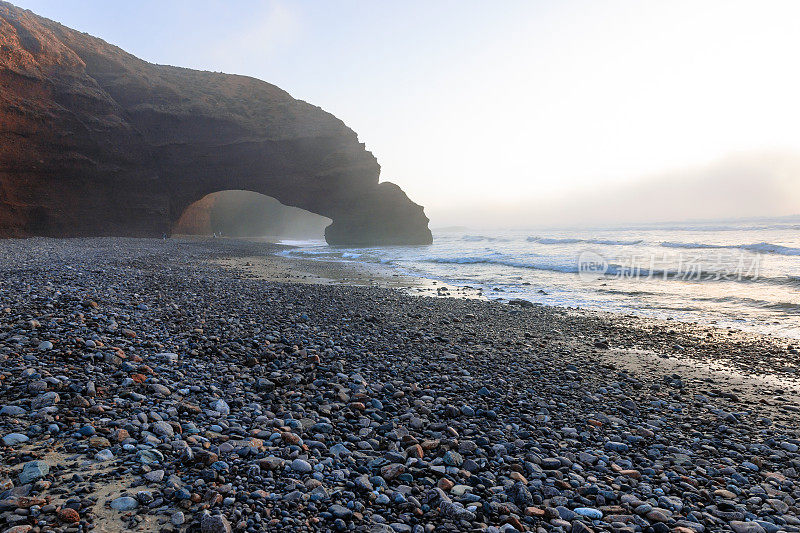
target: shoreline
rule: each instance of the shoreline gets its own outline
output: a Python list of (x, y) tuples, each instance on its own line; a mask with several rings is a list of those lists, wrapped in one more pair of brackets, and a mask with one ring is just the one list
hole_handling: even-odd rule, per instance
[[(298, 283), (387, 288), (395, 289), (412, 296), (467, 299), (514, 306), (508, 298), (486, 298), (479, 289), (469, 286), (465, 287), (439, 280), (418, 276), (399, 274), (391, 266), (357, 261), (337, 261), (281, 256), (275, 252), (281, 249), (290, 249), (294, 246), (275, 243), (262, 243), (268, 247), (264, 254), (241, 257), (230, 257), (219, 260), (216, 264), (251, 277), (267, 281), (282, 281)], [(800, 350), (800, 340), (746, 329), (687, 320), (657, 318), (651, 316), (583, 308), (531, 303), (523, 308), (543, 308), (613, 323), (620, 327), (645, 327), (655, 325), (660, 328), (680, 330), (684, 336), (701, 336), (710, 333), (724, 336), (753, 344), (761, 342), (772, 344), (774, 349)], [(800, 377), (800, 353), (789, 352), (788, 356), (797, 355), (797, 363), (784, 365), (783, 372), (790, 375), (797, 373)], [(782, 367), (769, 367), (770, 372), (780, 371)], [(238, 242), (254, 242), (245, 240)]]
[[(719, 329), (737, 331), (771, 338), (784, 339), (789, 343), (800, 344), (800, 335), (795, 328), (778, 327), (779, 322), (771, 322), (766, 316), (761, 323), (753, 317), (733, 319), (729, 313), (712, 314), (704, 311), (704, 316), (669, 312), (669, 307), (660, 308), (645, 305), (644, 309), (630, 302), (612, 310), (591, 302), (573, 302), (540, 300), (536, 295), (505, 293), (502, 288), (492, 289), (493, 285), (478, 282), (454, 281), (445, 277), (428, 276), (423, 272), (414, 272), (397, 264), (355, 259), (339, 259), (319, 258), (315, 255), (295, 255), (290, 252), (295, 245), (286, 245), (287, 249), (279, 255), (299, 266), (317, 264), (328, 265), (334, 276), (349, 277), (348, 283), (363, 284), (364, 279), (377, 280), (376, 285), (402, 288), (406, 286), (413, 290), (410, 294), (428, 294), (483, 299), (523, 305), (548, 306), (601, 315), (616, 316), (636, 316), (644, 319), (670, 323), (682, 323), (700, 327), (711, 325)], [(547, 282), (537, 281), (534, 285), (540, 286), (539, 293), (546, 295), (549, 291)], [(434, 294), (433, 289), (446, 289), (443, 294)]]
[[(284, 281), (313, 284), (355, 286), (368, 286), (402, 290), (411, 296), (435, 296), (487, 300), (481, 293), (480, 289), (447, 284), (439, 280), (399, 273), (392, 267), (375, 263), (367, 263), (356, 261), (338, 261), (282, 256), (277, 252), (294, 248), (293, 246), (276, 243), (262, 243), (267, 246), (266, 253), (244, 257), (235, 257), (220, 259), (216, 264), (265, 281)], [(241, 242), (254, 242), (245, 240)]]
[[(519, 310), (541, 308), (605, 323), (617, 331), (635, 330), (650, 335), (655, 328), (662, 336), (671, 337), (675, 341), (663, 339), (655, 350), (651, 345), (640, 348), (616, 348), (609, 345), (600, 364), (614, 364), (629, 371), (653, 373), (670, 369), (670, 373), (678, 371), (697, 383), (707, 382), (709, 374), (724, 388), (723, 395), (746, 396), (751, 403), (760, 403), (764, 409), (775, 413), (774, 406), (784, 404), (778, 411), (792, 405), (800, 406), (800, 355), (790, 351), (800, 346), (795, 339), (717, 325), (587, 309), (537, 304)], [(270, 242), (260, 242), (270, 248), (266, 254), (241, 257), (230, 257), (212, 262), (234, 272), (265, 281), (393, 289), (414, 297), (467, 299), (517, 308), (506, 299), (487, 299), (478, 289), (461, 287), (422, 277), (398, 274), (390, 266), (354, 261), (337, 261), (281, 256), (275, 249), (290, 249), (294, 246)], [(735, 352), (780, 352), (786, 346), (786, 357), (754, 368), (752, 355), (744, 358), (731, 356)], [(719, 339), (720, 335), (737, 348), (732, 353), (708, 352), (708, 337)], [(776, 403), (767, 395), (752, 392), (763, 389), (765, 385), (777, 388), (784, 399)], [(238, 242), (259, 242), (244, 239)]]
[(401, 532), (530, 530), (563, 531), (800, 531), (800, 521), (793, 497), (800, 455), (800, 399), (796, 347), (787, 340), (705, 326), (540, 306), (526, 308), (481, 299), (408, 296), (395, 276), (359, 275), (346, 266), (266, 255), (276, 245), (220, 240), (38, 239), (0, 241), (0, 439), (0, 529), (26, 525), (69, 530), (73, 515), (96, 530), (327, 531)]

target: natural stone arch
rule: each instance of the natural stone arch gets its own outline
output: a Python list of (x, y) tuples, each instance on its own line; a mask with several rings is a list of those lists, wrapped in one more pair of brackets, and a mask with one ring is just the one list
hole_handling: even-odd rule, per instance
[(380, 168), (375, 158), (341, 120), (313, 105), (296, 99), (276, 86), (252, 78), (147, 63), (108, 43), (4, 3), (0, 5), (0, 95), (0, 219), (0, 236), (40, 234), (55, 236), (96, 235), (157, 235), (168, 232), (186, 207), (211, 192), (233, 189), (250, 190), (334, 220), (325, 233), (331, 244), (426, 244), (433, 240), (422, 207), (410, 201), (398, 186), (379, 180)]
[(329, 244), (362, 245), (399, 244), (426, 244), (432, 242), (423, 208), (412, 202), (397, 185), (387, 182), (378, 183), (380, 168), (374, 156), (359, 143), (354, 133), (346, 129), (347, 135), (289, 139), (278, 141), (241, 142), (224, 145), (197, 144), (170, 144), (158, 149), (155, 157), (161, 167), (159, 171), (170, 186), (170, 227), (174, 224), (188, 206), (208, 194), (221, 190), (247, 190), (275, 198), (284, 205), (295, 207), (329, 218), (333, 221), (324, 234)]
[(189, 205), (172, 228), (172, 233), (182, 235), (217, 235), (230, 237), (253, 238), (308, 239), (322, 239), (326, 227), (332, 222), (329, 218), (320, 216), (299, 208), (284, 205), (274, 198), (250, 191), (228, 190), (212, 193)]

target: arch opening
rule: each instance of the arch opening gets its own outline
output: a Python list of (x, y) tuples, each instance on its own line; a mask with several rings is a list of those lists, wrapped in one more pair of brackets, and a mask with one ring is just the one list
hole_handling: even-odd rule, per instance
[(332, 223), (331, 219), (296, 207), (288, 206), (270, 196), (246, 190), (225, 190), (208, 194), (185, 208), (172, 228), (172, 235), (218, 235), (241, 238), (263, 238), (273, 240), (287, 239), (302, 240), (323, 240), (325, 228)]

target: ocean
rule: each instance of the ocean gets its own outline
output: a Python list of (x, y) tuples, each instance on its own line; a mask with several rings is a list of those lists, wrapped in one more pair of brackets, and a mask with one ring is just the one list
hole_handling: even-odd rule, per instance
[(445, 284), (477, 288), (488, 299), (523, 299), (537, 304), (586, 309), (712, 324), (800, 339), (800, 216), (781, 219), (628, 226), (599, 229), (525, 229), (479, 230), (461, 227), (434, 229), (434, 244), (427, 246), (401, 246), (366, 248), (331, 247), (320, 241), (290, 242), (295, 247), (279, 252), (283, 255), (315, 259), (385, 264), (400, 274), (429, 278)]

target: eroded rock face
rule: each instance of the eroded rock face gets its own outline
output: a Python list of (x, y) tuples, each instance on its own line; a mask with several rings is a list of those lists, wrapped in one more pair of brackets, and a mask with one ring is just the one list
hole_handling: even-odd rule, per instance
[(207, 196), (189, 206), (173, 228), (173, 234), (198, 235), (207, 235), (216, 234), (231, 237), (255, 238), (266, 237), (289, 239), (322, 239), (325, 229), (332, 221), (327, 218), (294, 207), (284, 206), (273, 198), (249, 191), (221, 191)]
[(271, 196), (283, 203), (332, 218), (325, 237), (331, 244), (424, 244), (432, 241), (422, 206), (412, 203), (398, 186), (379, 180), (380, 165), (343, 121), (315, 106), (295, 99), (278, 87), (249, 77), (199, 71), (147, 63), (103, 41), (0, 1), (0, 236), (67, 236), (100, 235), (151, 236), (169, 233), (187, 206), (213, 192), (233, 189), (254, 191)]

